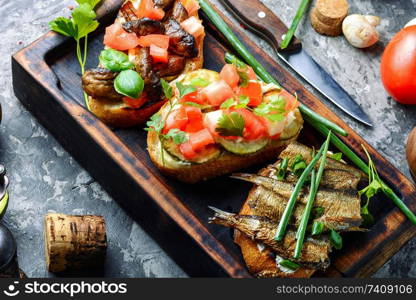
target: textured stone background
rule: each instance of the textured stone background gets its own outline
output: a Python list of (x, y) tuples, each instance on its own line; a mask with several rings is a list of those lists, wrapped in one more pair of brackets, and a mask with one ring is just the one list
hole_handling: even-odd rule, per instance
[[(42, 277), (53, 276), (45, 270), (43, 255), (43, 215), (50, 211), (72, 214), (101, 214), (107, 220), (109, 246), (106, 276), (119, 277), (182, 277), (186, 275), (138, 225), (134, 223), (102, 189), (62, 148), (21, 105), (13, 94), (11, 80), (10, 55), (36, 39), (48, 30), (47, 22), (57, 16), (70, 14), (69, 6), (74, 5), (74, 0), (0, 0), (0, 35), (2, 43), (0, 50), (0, 99), (4, 112), (0, 135), (0, 161), (8, 167), (11, 184), (11, 202), (4, 221), (14, 234), (17, 241), (20, 267), (31, 277)], [(416, 0), (396, 1), (350, 0), (352, 13), (364, 13), (380, 15), (383, 19), (379, 29), (382, 38), (377, 45), (367, 50), (354, 49), (342, 38), (327, 38), (315, 33), (305, 18), (296, 35), (301, 38), (306, 49), (361, 105), (371, 116), (376, 125), (374, 129), (365, 128), (344, 115), (342, 117), (405, 174), (409, 175), (404, 155), (404, 144), (408, 133), (415, 124), (415, 109), (398, 105), (384, 91), (379, 78), (379, 65), (381, 52), (389, 39), (409, 20), (415, 16)], [(412, 240), (375, 275), (379, 277), (416, 277), (416, 258), (413, 254), (416, 249), (416, 240)], [(264, 2), (288, 24), (295, 13), (299, 0), (265, 0)], [(273, 53), (266, 43), (253, 37), (264, 48)], [(341, 113), (329, 103), (334, 111)]]

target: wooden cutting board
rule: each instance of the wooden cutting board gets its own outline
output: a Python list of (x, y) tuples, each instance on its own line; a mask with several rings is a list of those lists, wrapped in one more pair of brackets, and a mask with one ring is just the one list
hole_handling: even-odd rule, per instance
[[(195, 185), (189, 185), (164, 177), (152, 164), (146, 151), (146, 134), (143, 128), (112, 130), (85, 109), (80, 84), (80, 71), (76, 59), (74, 42), (53, 32), (49, 32), (29, 46), (15, 54), (12, 59), (14, 93), (26, 107), (106, 190), (176, 261), (190, 276), (216, 276), (249, 277), (239, 250), (232, 240), (229, 229), (207, 223), (208, 217), (212, 215), (208, 205), (234, 211), (239, 210), (251, 186), (225, 176)], [(377, 221), (369, 232), (344, 234), (344, 249), (332, 253), (332, 267), (321, 276), (331, 276), (366, 277), (375, 272), (416, 233), (415, 228), (387, 198), (379, 197), (372, 201), (371, 209)], [(228, 24), (256, 57), (287, 90), (297, 94), (301, 101), (315, 111), (344, 128), (350, 135), (342, 140), (361, 157), (365, 158), (359, 144), (363, 144), (368, 148), (384, 180), (399, 193), (410, 208), (416, 212), (416, 189), (410, 181), (313, 95), (305, 87), (254, 43), (248, 37), (238, 26), (226, 19)], [(90, 39), (88, 67), (95, 67), (101, 50), (104, 28), (112, 23), (121, 4), (122, 0), (105, 0), (98, 10), (101, 26)], [(224, 52), (231, 49), (217, 30), (204, 18), (207, 35), (205, 43), (205, 68), (219, 71), (222, 66)], [(308, 145), (319, 145), (322, 141), (319, 134), (306, 125), (299, 140)], [(263, 166), (259, 166), (248, 171), (255, 172)]]

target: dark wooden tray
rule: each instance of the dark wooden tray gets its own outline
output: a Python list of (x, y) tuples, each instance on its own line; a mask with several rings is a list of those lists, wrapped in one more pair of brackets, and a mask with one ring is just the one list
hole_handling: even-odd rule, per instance
[[(153, 166), (146, 151), (146, 132), (141, 128), (118, 130), (110, 129), (84, 108), (80, 84), (79, 67), (76, 60), (73, 41), (54, 33), (49, 32), (29, 46), (12, 56), (13, 80), (15, 94), (26, 107), (106, 190), (133, 218), (151, 234), (162, 247), (190, 276), (216, 276), (249, 277), (237, 246), (233, 244), (229, 229), (207, 223), (208, 217), (212, 215), (208, 205), (238, 212), (250, 188), (248, 184), (224, 177), (193, 185), (187, 185), (165, 177)], [(333, 252), (331, 268), (323, 276), (365, 277), (371, 275), (405, 243), (416, 234), (415, 228), (387, 198), (379, 197), (372, 201), (371, 209), (377, 221), (369, 232), (346, 234), (344, 250)], [(302, 102), (342, 127), (349, 133), (349, 138), (342, 138), (360, 157), (365, 158), (359, 144), (365, 144), (372, 155), (381, 175), (403, 198), (412, 210), (416, 212), (416, 193), (413, 184), (304, 87), (248, 38), (239, 27), (226, 20), (237, 35), (253, 53), (290, 92), (296, 92)], [(112, 23), (122, 0), (106, 0), (98, 11), (102, 26), (90, 40), (89, 67), (96, 67), (98, 55), (102, 48), (103, 27)], [(223, 55), (228, 47), (219, 33), (204, 19), (207, 35), (205, 43), (205, 68), (219, 70), (223, 64)], [(317, 145), (323, 141), (319, 135), (306, 125), (300, 138), (304, 143)], [(260, 166), (251, 170), (256, 171)]]

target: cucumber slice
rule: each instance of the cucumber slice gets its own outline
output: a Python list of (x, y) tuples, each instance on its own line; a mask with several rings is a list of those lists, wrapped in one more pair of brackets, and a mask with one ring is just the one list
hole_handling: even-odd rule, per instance
[(221, 153), (221, 151), (218, 147), (214, 145), (206, 147), (204, 150), (200, 151), (196, 157), (191, 160), (186, 159), (182, 154), (179, 149), (179, 145), (175, 144), (172, 140), (164, 140), (163, 143), (164, 150), (170, 155), (174, 158), (181, 161), (193, 163), (198, 164), (206, 163), (207, 162), (217, 158)]
[(235, 154), (240, 155), (245, 155), (254, 153), (262, 149), (268, 145), (269, 141), (268, 139), (261, 139), (254, 141), (247, 142), (243, 141), (239, 141), (229, 140), (222, 138), (218, 138), (217, 141), (219, 143), (228, 151)]

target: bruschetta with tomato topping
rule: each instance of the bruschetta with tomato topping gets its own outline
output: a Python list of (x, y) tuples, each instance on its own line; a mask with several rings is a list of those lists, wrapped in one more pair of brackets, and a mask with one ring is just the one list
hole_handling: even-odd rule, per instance
[(143, 123), (163, 105), (165, 99), (162, 90), (160, 79), (171, 81), (180, 75), (201, 68), (203, 64), (203, 42), (205, 35), (204, 28), (198, 16), (199, 5), (197, 0), (128, 0), (122, 6), (114, 23), (106, 28), (104, 39), (105, 50), (101, 54), (98, 68), (87, 70), (82, 79), (83, 88), (88, 96), (90, 110), (98, 117), (110, 126), (117, 127), (129, 127)]
[(148, 121), (148, 151), (153, 162), (164, 174), (172, 176), (182, 181), (192, 183), (222, 175), (276, 158), (287, 145), (296, 139), (303, 125), (303, 120), (299, 111), (297, 98), (275, 85), (258, 81), (251, 67), (244, 65), (226, 64), (220, 73), (204, 69), (197, 70), (181, 76), (171, 83), (162, 82), (164, 92), (169, 101)]

